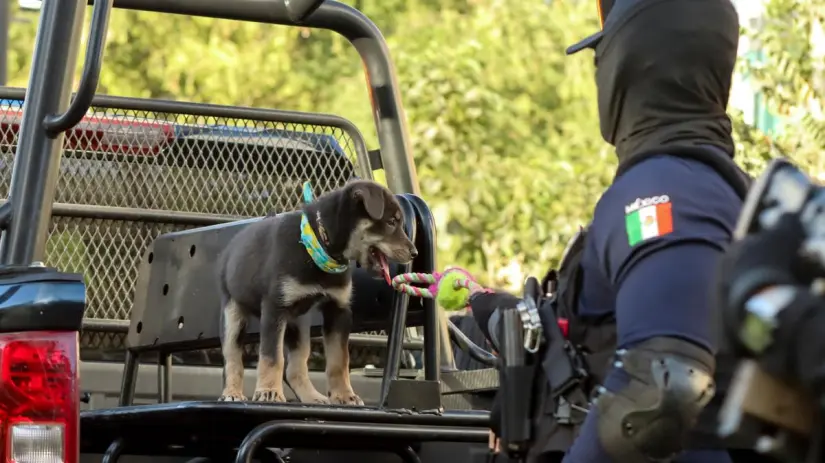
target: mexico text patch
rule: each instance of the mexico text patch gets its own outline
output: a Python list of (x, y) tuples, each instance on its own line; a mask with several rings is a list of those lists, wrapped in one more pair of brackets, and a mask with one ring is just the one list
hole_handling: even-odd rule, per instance
[(638, 198), (632, 203), (625, 207), (625, 219), (629, 245), (633, 246), (642, 241), (667, 234), (673, 231), (672, 209), (669, 196), (663, 195), (644, 198)]

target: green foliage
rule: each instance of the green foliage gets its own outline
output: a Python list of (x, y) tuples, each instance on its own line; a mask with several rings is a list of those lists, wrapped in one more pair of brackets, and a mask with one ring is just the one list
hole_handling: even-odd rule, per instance
[(744, 28), (744, 37), (754, 42), (760, 51), (758, 59), (741, 60), (740, 71), (747, 76), (754, 89), (762, 94), (768, 109), (783, 120), (777, 135), (770, 136), (744, 123), (740, 114), (735, 118), (737, 140), (740, 144), (740, 159), (744, 166), (753, 173), (758, 173), (768, 159), (781, 155), (792, 159), (816, 177), (822, 178), (825, 173), (825, 159), (821, 154), (825, 141), (825, 120), (823, 116), (823, 69), (825, 38), (822, 31), (825, 18), (825, 2), (818, 0), (767, 0), (765, 7), (765, 15), (762, 24)]
[[(436, 213), (439, 236), (439, 266), (463, 265), (487, 285), (516, 286), (526, 274), (539, 274), (557, 259), (567, 239), (588, 220), (596, 200), (611, 179), (615, 168), (614, 152), (599, 137), (591, 53), (565, 57), (564, 48), (597, 28), (591, 2), (528, 0), (348, 0), (374, 20), (386, 36), (398, 70), (423, 195)], [(325, 31), (118, 10), (112, 16), (100, 93), (336, 113), (355, 121), (374, 148), (377, 144), (361, 63), (350, 43)], [(825, 124), (821, 116), (821, 59), (813, 60), (810, 36), (823, 17), (823, 0), (770, 0), (765, 28), (745, 33), (762, 44), (764, 59), (743, 61), (740, 68), (764, 94), (768, 105), (787, 119), (782, 132), (773, 138), (743, 123), (742, 114), (733, 114), (741, 164), (756, 173), (770, 157), (784, 152), (815, 173), (823, 172), (825, 160), (818, 153), (825, 140)], [(11, 33), (10, 84), (26, 84), (37, 15), (19, 11)]]
[(411, 15), (389, 40), (399, 69), (423, 194), (436, 213), (439, 235), (439, 257), (442, 265), (455, 264), (464, 266), (488, 284), (514, 285), (523, 280), (520, 267), (530, 273), (542, 272), (556, 258), (568, 238), (587, 221), (593, 204), (612, 174), (612, 156), (599, 140), (592, 73), (592, 58), (586, 56), (566, 57), (563, 48), (597, 27), (588, 7), (579, 2), (553, 2), (549, 6), (542, 1), (507, 2), (481, 1), (469, 12), (429, 11)]

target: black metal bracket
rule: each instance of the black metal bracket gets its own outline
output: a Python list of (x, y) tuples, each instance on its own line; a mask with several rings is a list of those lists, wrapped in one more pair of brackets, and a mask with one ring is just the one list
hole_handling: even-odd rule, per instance
[(402, 409), (413, 410), (423, 412), (436, 412), (440, 411), (442, 406), (440, 384), (438, 381), (414, 379), (392, 379), (384, 404), (388, 409)]
[(43, 122), (43, 126), (49, 135), (54, 136), (77, 125), (82, 119), (91, 106), (99, 82), (110, 14), (112, 10), (114, 0), (99, 0), (94, 3), (85, 60), (79, 86), (74, 98), (65, 112), (61, 114), (51, 114), (46, 116)]
[(125, 447), (125, 441), (122, 437), (113, 441), (109, 446), (103, 456), (101, 463), (116, 463), (119, 459)]
[(321, 5), (325, 0), (283, 0), (289, 18), (296, 23), (301, 23)]
[(373, 170), (379, 170), (384, 168), (380, 149), (373, 150), (369, 150), (368, 155), (370, 166)]

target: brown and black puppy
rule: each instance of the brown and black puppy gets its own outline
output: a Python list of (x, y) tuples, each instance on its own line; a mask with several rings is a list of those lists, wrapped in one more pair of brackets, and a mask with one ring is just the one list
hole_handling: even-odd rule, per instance
[[(265, 218), (246, 227), (231, 240), (219, 260), (219, 285), (222, 298), (223, 320), (222, 346), (225, 369), (225, 384), (220, 400), (232, 401), (243, 400), (243, 372), (241, 340), (248, 316), (260, 317), (260, 345), (254, 401), (285, 401), (282, 380), (284, 372), (284, 343), (288, 354), (286, 378), (302, 402), (346, 404), (364, 404), (352, 389), (350, 381), (348, 342), (351, 325), (352, 265), (336, 270), (324, 269), (311, 257), (310, 248), (302, 240), (302, 219), (304, 215), (323, 252), (337, 264), (346, 265), (353, 260), (389, 280), (388, 259), (406, 264), (418, 254), (404, 231), (402, 211), (393, 194), (379, 183), (359, 180), (320, 197), (300, 210)], [(306, 313), (316, 304), (322, 312), (328, 386), (328, 397), (319, 393), (310, 382), (307, 364), (310, 353), (310, 320)]]

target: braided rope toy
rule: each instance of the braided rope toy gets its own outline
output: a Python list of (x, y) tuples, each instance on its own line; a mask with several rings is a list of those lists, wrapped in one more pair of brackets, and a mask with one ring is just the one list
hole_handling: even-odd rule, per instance
[[(450, 268), (441, 273), (437, 272), (432, 274), (412, 272), (398, 275), (392, 279), (392, 288), (411, 296), (431, 299), (435, 299), (438, 304), (447, 311), (461, 310), (467, 306), (471, 289), (487, 291), (484, 287), (477, 283), (470, 273), (460, 268)], [(425, 288), (412, 285), (415, 283), (430, 285)]]

